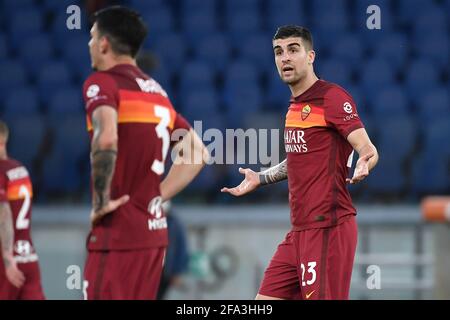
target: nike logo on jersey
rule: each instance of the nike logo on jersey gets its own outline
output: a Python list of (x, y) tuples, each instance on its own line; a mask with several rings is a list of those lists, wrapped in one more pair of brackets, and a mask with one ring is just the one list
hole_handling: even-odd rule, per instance
[(311, 292), (306, 294), (306, 299), (309, 299), (311, 295), (316, 291), (314, 290)]

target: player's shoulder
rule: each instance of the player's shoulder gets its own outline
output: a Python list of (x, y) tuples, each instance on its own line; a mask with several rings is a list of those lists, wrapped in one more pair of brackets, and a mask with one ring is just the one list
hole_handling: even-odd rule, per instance
[(26, 168), (21, 162), (17, 160), (12, 158), (10, 158), (6, 159), (0, 160), (0, 172), (1, 174), (5, 174), (9, 176), (10, 180), (14, 180), (10, 178), (14, 176), (28, 176), (28, 172)]
[(351, 97), (351, 95), (348, 91), (338, 84), (331, 82), (327, 81), (323, 81), (323, 88), (325, 91), (325, 95), (329, 97)]
[(84, 82), (84, 86), (90, 85), (98, 83), (114, 83), (114, 77), (112, 73), (107, 71), (95, 71), (88, 76)]

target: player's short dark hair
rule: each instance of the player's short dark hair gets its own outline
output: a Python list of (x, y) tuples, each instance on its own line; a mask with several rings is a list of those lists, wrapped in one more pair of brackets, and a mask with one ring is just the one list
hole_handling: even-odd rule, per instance
[(307, 28), (295, 25), (286, 25), (278, 28), (273, 38), (273, 40), (280, 39), (285, 39), (291, 37), (298, 37), (302, 38), (306, 48), (309, 50), (313, 50), (313, 40), (311, 32), (307, 29)]
[(138, 12), (122, 6), (112, 6), (100, 10), (94, 13), (93, 19), (93, 23), (97, 22), (97, 27), (100, 35), (107, 37), (111, 44), (112, 49), (115, 53), (123, 55), (128, 55), (134, 58), (138, 52), (147, 34), (147, 28), (142, 18)]
[(0, 120), (0, 137), (4, 137), (7, 141), (9, 134), (9, 130), (7, 125), (4, 121)]

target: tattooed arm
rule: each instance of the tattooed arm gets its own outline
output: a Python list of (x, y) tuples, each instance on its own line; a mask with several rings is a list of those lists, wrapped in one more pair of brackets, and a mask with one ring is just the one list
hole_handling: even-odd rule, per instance
[(239, 172), (245, 175), (245, 177), (241, 184), (233, 188), (222, 188), (220, 192), (226, 192), (231, 194), (235, 196), (241, 196), (251, 192), (259, 187), (259, 186), (264, 185), (276, 183), (281, 181), (287, 179), (287, 164), (285, 159), (283, 162), (264, 171), (257, 173), (250, 169), (239, 168)]
[(22, 272), (18, 269), (16, 261), (14, 259), (13, 249), (14, 239), (14, 232), (12, 214), (10, 207), (8, 202), (0, 202), (0, 239), (2, 250), (2, 256), (7, 278), (15, 287), (19, 288), (24, 284), (25, 278)]
[(285, 158), (285, 160), (278, 164), (264, 171), (259, 173), (259, 176), (260, 184), (263, 185), (271, 184), (279, 182), (283, 180), (287, 179), (287, 161)]
[(117, 113), (114, 108), (107, 106), (100, 106), (92, 113), (92, 122), (94, 132), (91, 147), (91, 161), (93, 189), (93, 208), (91, 212), (91, 222), (94, 224), (105, 215), (114, 211), (121, 205), (128, 201), (129, 196), (125, 195), (115, 200), (110, 200), (110, 186), (114, 172), (117, 155), (118, 145)]

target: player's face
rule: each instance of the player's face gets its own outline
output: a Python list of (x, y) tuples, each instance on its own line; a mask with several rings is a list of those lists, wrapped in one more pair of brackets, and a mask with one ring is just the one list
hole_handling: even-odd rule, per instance
[(100, 41), (98, 32), (97, 25), (95, 22), (94, 24), (90, 31), (90, 35), (91, 37), (89, 43), (88, 42), (91, 60), (91, 66), (94, 70), (98, 70), (99, 60), (101, 56), (100, 51)]
[(273, 48), (275, 57), (275, 61), (279, 75), (284, 82), (290, 85), (293, 85), (305, 77), (312, 62), (314, 57), (313, 50), (307, 50), (303, 44), (302, 38), (298, 37), (291, 37), (284, 39), (277, 39), (273, 41)]

